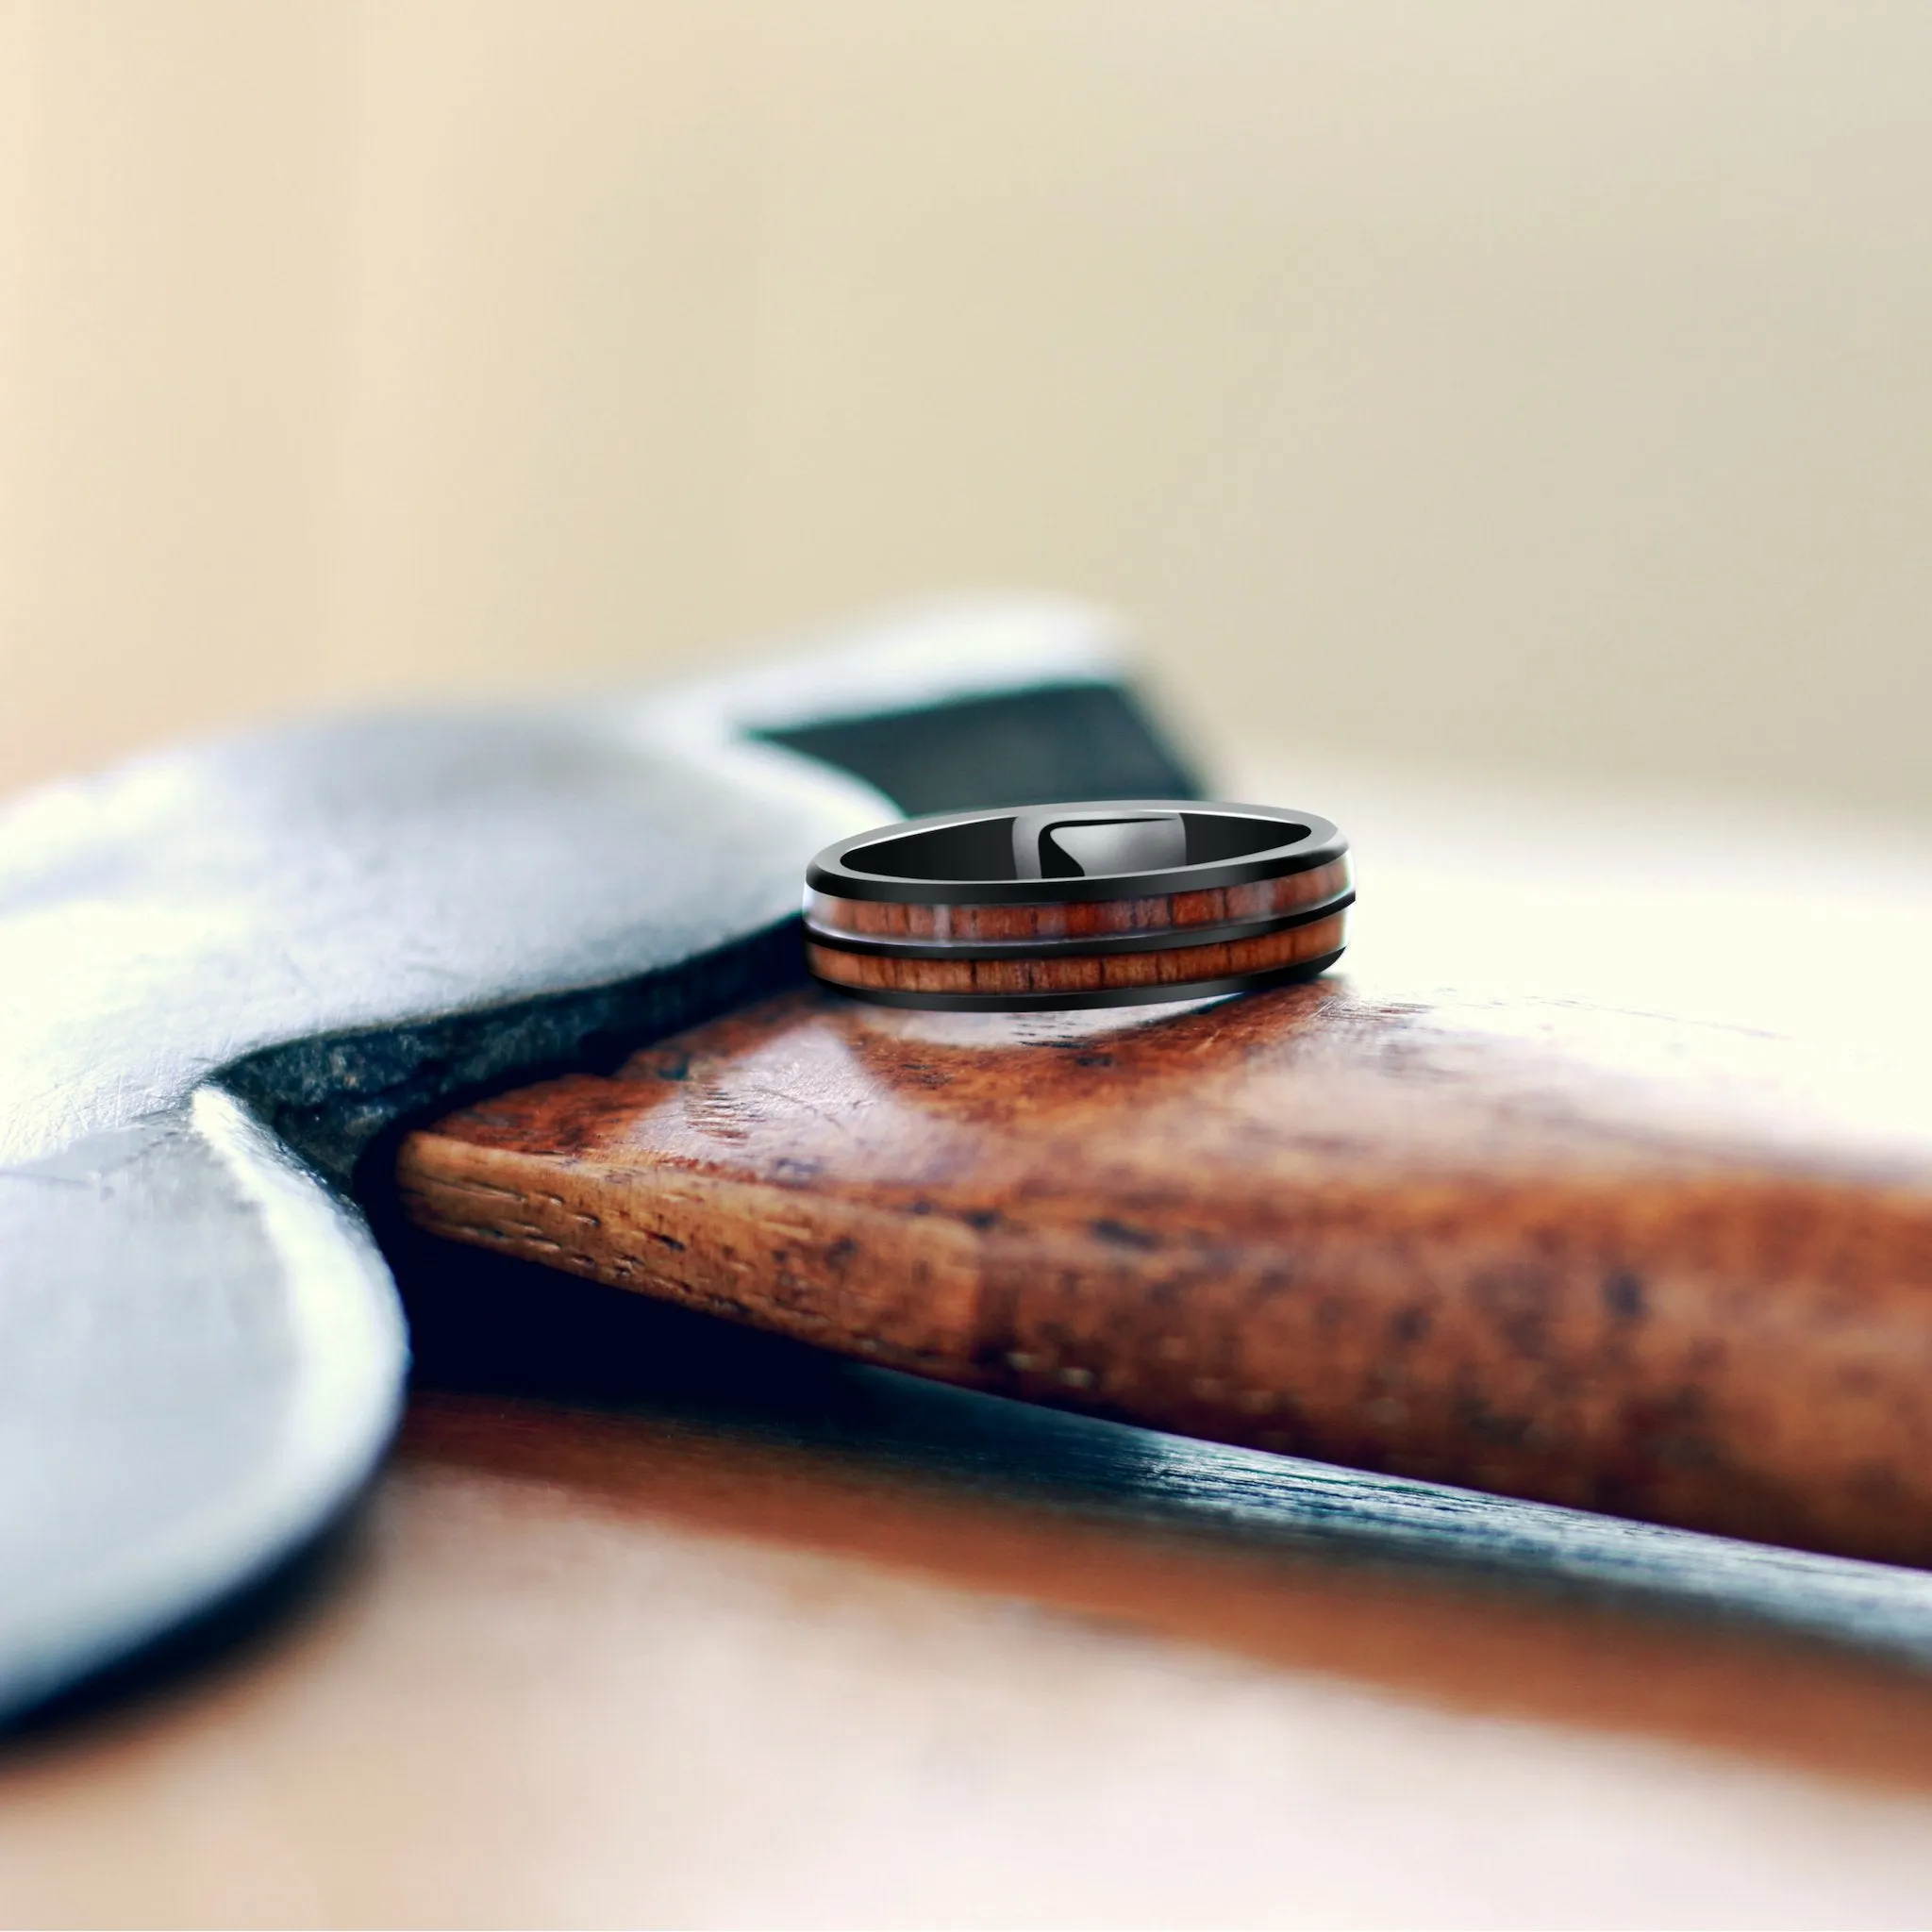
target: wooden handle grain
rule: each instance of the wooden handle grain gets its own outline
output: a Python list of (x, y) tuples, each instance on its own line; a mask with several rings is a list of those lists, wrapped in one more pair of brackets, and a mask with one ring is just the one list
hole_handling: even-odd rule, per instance
[(820, 992), (791, 994), (643, 1052), (612, 1078), (569, 1077), (469, 1108), (405, 1143), (398, 1176), (408, 1212), (426, 1228), (922, 1374), (1212, 1438), (1714, 1531), (1892, 1560), (1932, 1562), (1932, 1166), (1858, 1150), (1819, 1126), (1783, 1064), (1738, 1066), (1735, 1039), (1684, 1023), (1572, 1007), (1475, 1010), (1438, 999), (1369, 999), (1332, 980), (1192, 1008), (1118, 1015), (932, 1015), (869, 1008)]

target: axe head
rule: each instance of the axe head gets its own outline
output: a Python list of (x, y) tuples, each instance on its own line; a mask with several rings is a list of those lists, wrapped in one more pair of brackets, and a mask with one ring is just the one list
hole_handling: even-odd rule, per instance
[(265, 1576), (324, 1530), (366, 1480), (393, 1427), (407, 1363), (407, 1336), (389, 1273), (353, 1196), (358, 1159), (397, 1122), (491, 1084), (597, 1062), (801, 975), (796, 916), (805, 860), (824, 843), (905, 811), (1110, 795), (1191, 795), (1191, 779), (1127, 693), (1112, 626), (1077, 608), (1034, 605), (964, 608), (879, 626), (778, 669), (689, 690), (553, 708), (457, 709), (307, 725), (176, 751), (29, 795), (0, 815), (0, 1718), (61, 1691)]

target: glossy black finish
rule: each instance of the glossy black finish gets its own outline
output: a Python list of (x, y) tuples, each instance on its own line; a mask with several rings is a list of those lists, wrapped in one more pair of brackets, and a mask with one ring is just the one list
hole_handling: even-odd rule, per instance
[[(953, 907), (1042, 906), (1146, 900), (1270, 881), (1330, 865), (1348, 850), (1336, 825), (1319, 815), (1285, 808), (1168, 799), (1075, 800), (1051, 807), (937, 815), (838, 841), (817, 855), (806, 870), (808, 891), (863, 903)], [(1260, 938), (1340, 913), (1354, 900), (1348, 889), (1313, 907), (1148, 933), (956, 940), (950, 937), (886, 938), (852, 934), (808, 908), (807, 934), (824, 953), (815, 955), (815, 971), (832, 951), (913, 960), (1056, 960), (1158, 953)], [(1336, 950), (1319, 959), (1159, 983), (1025, 991), (940, 991), (852, 983), (820, 974), (841, 993), (869, 1003), (911, 1009), (997, 1012), (1099, 1009), (1213, 997), (1303, 981), (1327, 970), (1341, 955)]]
[(1012, 905), (1099, 900), (1217, 889), (1284, 876), (1328, 864), (1347, 852), (1347, 841), (1332, 823), (1317, 814), (1271, 807), (1161, 798), (1123, 797), (1073, 803), (1069, 815), (1177, 814), (1187, 823), (1189, 864), (1129, 873), (1017, 878), (1012, 857), (1015, 813), (1012, 809), (941, 814), (873, 830), (831, 843), (811, 859), (805, 877), (808, 889), (853, 900), (916, 905)]

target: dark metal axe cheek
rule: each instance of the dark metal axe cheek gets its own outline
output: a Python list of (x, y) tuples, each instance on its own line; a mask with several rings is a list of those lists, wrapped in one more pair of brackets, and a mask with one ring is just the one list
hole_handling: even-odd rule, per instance
[(1134, 711), (1106, 624), (1069, 607), (967, 608), (890, 625), (797, 666), (649, 699), (523, 712), (456, 710), (311, 725), (174, 752), (28, 796), (0, 815), (0, 1715), (55, 1693), (262, 1576), (328, 1524), (374, 1469), (398, 1414), (408, 1347), (391, 1280), (348, 1189), (360, 1153), (399, 1118), (497, 1082), (592, 1062), (797, 978), (799, 877), (812, 851), (891, 813), (873, 780), (923, 809), (1082, 790), (1184, 791), (1188, 779)]

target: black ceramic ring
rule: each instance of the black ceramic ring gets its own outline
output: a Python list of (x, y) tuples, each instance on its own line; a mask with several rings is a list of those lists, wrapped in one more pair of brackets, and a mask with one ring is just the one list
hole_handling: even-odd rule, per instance
[(1354, 898), (1344, 840), (1332, 823), (1312, 813), (1245, 805), (1134, 799), (944, 814), (880, 827), (825, 847), (807, 868), (806, 956), (813, 976), (849, 994), (886, 1005), (953, 1010), (1068, 1009), (1191, 999), (1311, 978), (1335, 963), (1345, 945), (1345, 914)]

